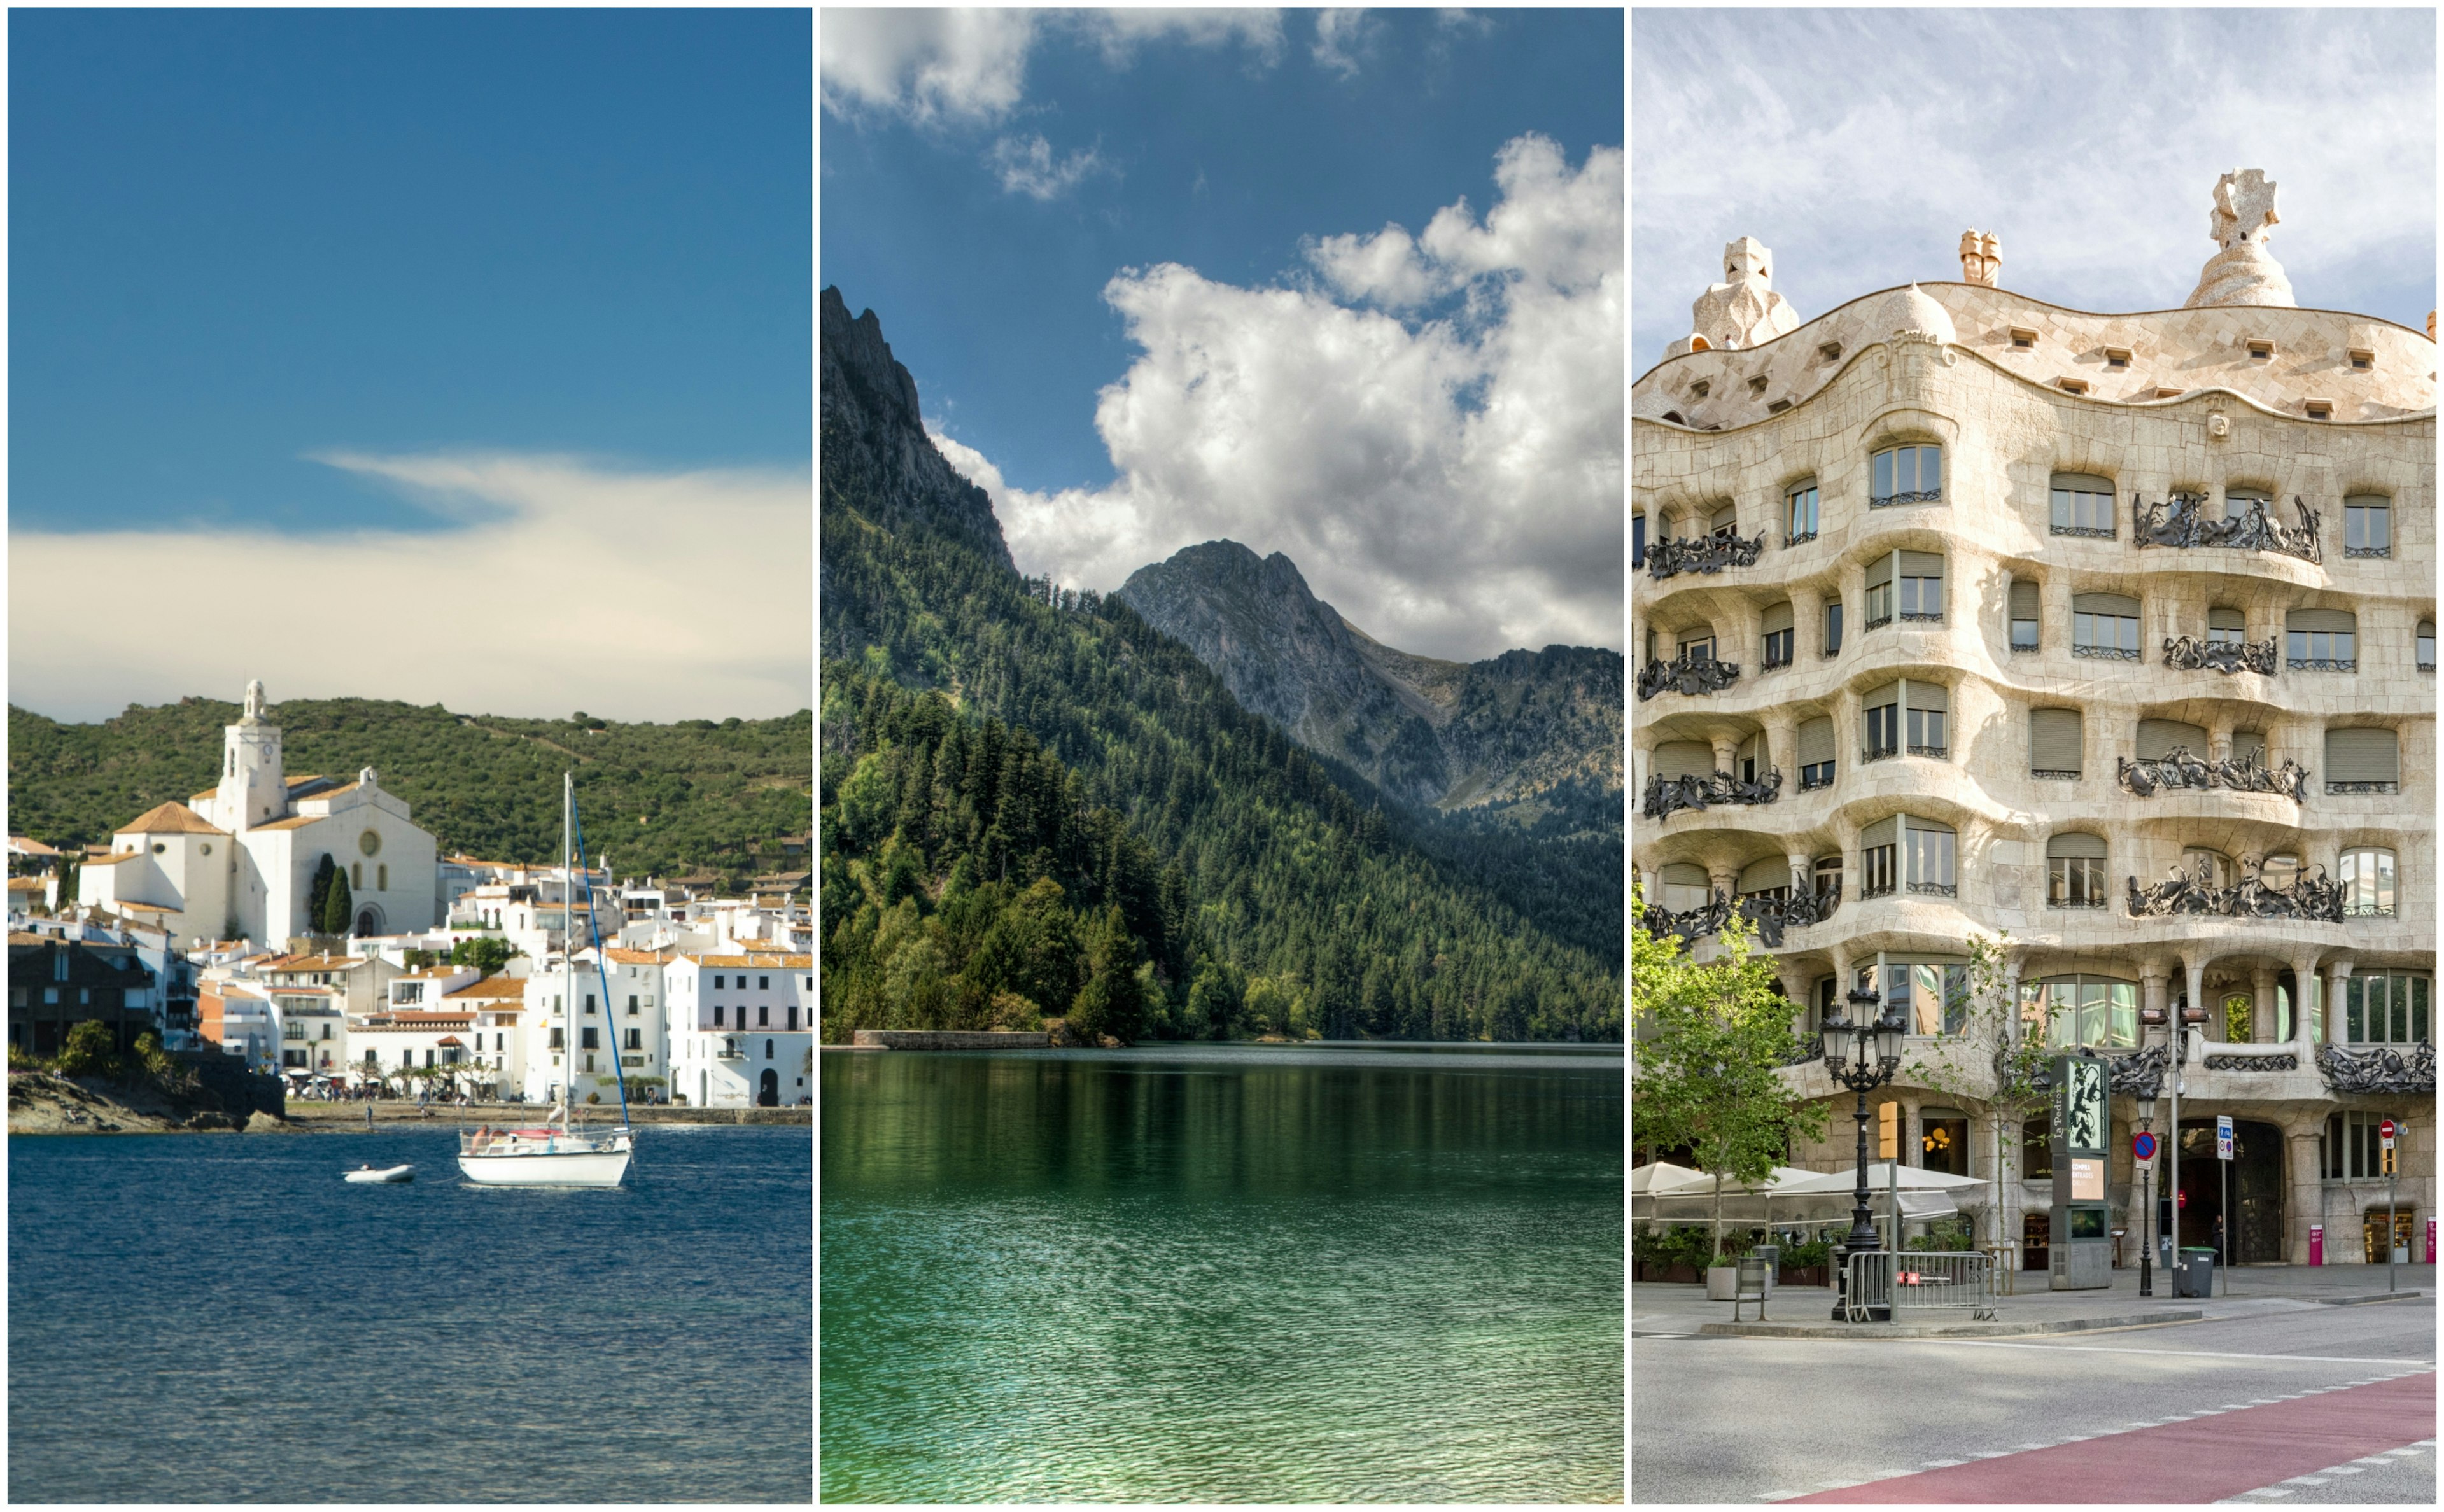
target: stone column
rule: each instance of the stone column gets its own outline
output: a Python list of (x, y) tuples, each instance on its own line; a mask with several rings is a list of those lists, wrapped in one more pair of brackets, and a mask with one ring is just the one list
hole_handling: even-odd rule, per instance
[[(2162, 1033), (2161, 1042), (2169, 1045), (2176, 1042), (2173, 1037), (2174, 1027), (2169, 1000), (2169, 973), (2160, 963), (2151, 963), (2141, 967), (2141, 1010), (2151, 1009), (2165, 1020), (2167, 1027)], [(2146, 1038), (2142, 1031), (2142, 1049)]]
[(2293, 1052), (2300, 1058), (2301, 1068), (2306, 1070), (2314, 1067), (2315, 1042), (2310, 1035), (2309, 999), (2317, 989), (2317, 952), (2309, 950), (2295, 957), (2292, 964), (2295, 980), (2292, 1030), (2290, 1042)]
[(2070, 577), (2066, 571), (2056, 568), (2049, 570), (2040, 585), (2041, 615), (2040, 635), (2041, 655), (2067, 655), (2073, 631)]
[[(2286, 1127), (2287, 1187), (2285, 1252), (2287, 1263), (2305, 1266), (2309, 1258), (2309, 1225), (2323, 1223), (2323, 1187), (2318, 1163), (2321, 1118), (2304, 1125)], [(2333, 1246), (2328, 1233), (2328, 1250)]]
[(1855, 773), (1860, 769), (1861, 754), (1865, 747), (1862, 694), (1845, 686), (1836, 695), (1832, 715), (1836, 728), (1835, 739), (1837, 784), (1842, 774)]
[(1740, 740), (1736, 736), (1713, 735), (1711, 739), (1716, 771), (1737, 776), (1735, 762)]
[(2324, 1006), (2323, 1042), (2330, 1043), (2344, 1043), (2347, 1031), (2343, 1020), (2347, 983), (2352, 973), (2353, 964), (2350, 958), (2343, 957), (2326, 964), (2326, 984), (2324, 1000)]
[(2252, 1003), (2251, 1043), (2270, 1043), (2276, 1041), (2275, 1028), (2276, 968), (2270, 964), (2259, 964), (2252, 968)]
[(1791, 875), (1791, 883), (1794, 897), (1804, 891), (1812, 893), (1814, 887), (1813, 867), (1813, 857), (1804, 851), (1786, 853), (1787, 865)]
[(1813, 587), (1795, 586), (1790, 589), (1789, 598), (1793, 615), (1793, 657), (1795, 663), (1821, 658), (1824, 646), (1823, 594)]
[[(2186, 975), (2187, 1002), (2192, 1007), (2204, 1007), (2206, 1003), (2203, 981), (2205, 962), (2185, 960), (2183, 964)], [(2181, 1034), (2176, 1042), (2184, 1046), (2183, 1064), (2196, 1064), (2203, 1057), (2203, 1033), (2197, 1042), (2189, 1041), (2186, 1034)], [(2177, 1034), (2181, 1027), (2181, 1020), (2176, 1016), (2173, 1025)]]
[(2210, 760), (2220, 762), (2229, 759), (2232, 753), (2234, 725), (2230, 717), (2219, 717), (2209, 726)]
[(1783, 771), (1786, 793), (1795, 793), (1799, 778), (1795, 739), (1796, 721), (1783, 709), (1778, 707), (1762, 714), (1763, 736), (1758, 776), (1762, 782), (1769, 770), (1777, 767)]
[(1730, 899), (1736, 899), (1738, 876), (1737, 870), (1720, 867), (1711, 867), (1709, 871), (1710, 884), (1713, 892)]

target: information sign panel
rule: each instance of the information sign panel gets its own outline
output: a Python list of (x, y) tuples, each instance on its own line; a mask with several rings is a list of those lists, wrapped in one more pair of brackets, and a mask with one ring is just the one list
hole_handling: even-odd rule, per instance
[(2233, 1157), (2233, 1125), (2231, 1116), (2218, 1116), (2216, 1131), (2217, 1159), (2230, 1162)]

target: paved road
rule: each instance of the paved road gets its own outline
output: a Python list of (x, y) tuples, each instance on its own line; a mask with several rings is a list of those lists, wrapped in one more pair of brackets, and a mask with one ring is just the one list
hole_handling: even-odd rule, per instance
[(1830, 1341), (1690, 1337), (1685, 1308), (1632, 1309), (1632, 1502), (1657, 1504), (1793, 1500), (1898, 1503), (2435, 1503), (2435, 1300), (2431, 1296), (2342, 1308), (2275, 1297), (2235, 1298), (2204, 1322), (2019, 1340)]

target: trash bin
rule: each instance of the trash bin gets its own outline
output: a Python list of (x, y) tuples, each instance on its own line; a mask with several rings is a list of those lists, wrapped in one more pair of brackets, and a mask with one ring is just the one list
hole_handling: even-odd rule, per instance
[(2213, 1273), (2216, 1253), (2212, 1246), (2184, 1246), (2180, 1252), (2180, 1263), (2175, 1276), (2175, 1296), (2190, 1298), (2211, 1298), (2213, 1294)]
[(1773, 1290), (1778, 1272), (1780, 1245), (1757, 1245), (1750, 1252), (1763, 1260), (1764, 1266), (1765, 1289), (1768, 1295)]

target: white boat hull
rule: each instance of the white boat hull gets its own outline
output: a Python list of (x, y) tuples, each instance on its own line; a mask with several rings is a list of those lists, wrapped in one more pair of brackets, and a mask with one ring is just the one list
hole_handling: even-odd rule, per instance
[(394, 1184), (413, 1182), (416, 1168), (412, 1164), (398, 1167), (381, 1170), (360, 1170), (343, 1172), (343, 1181), (355, 1184)]
[(480, 1185), (617, 1188), (622, 1181), (633, 1152), (622, 1149), (614, 1151), (541, 1152), (491, 1154), (460, 1153), (459, 1164), (464, 1176)]

